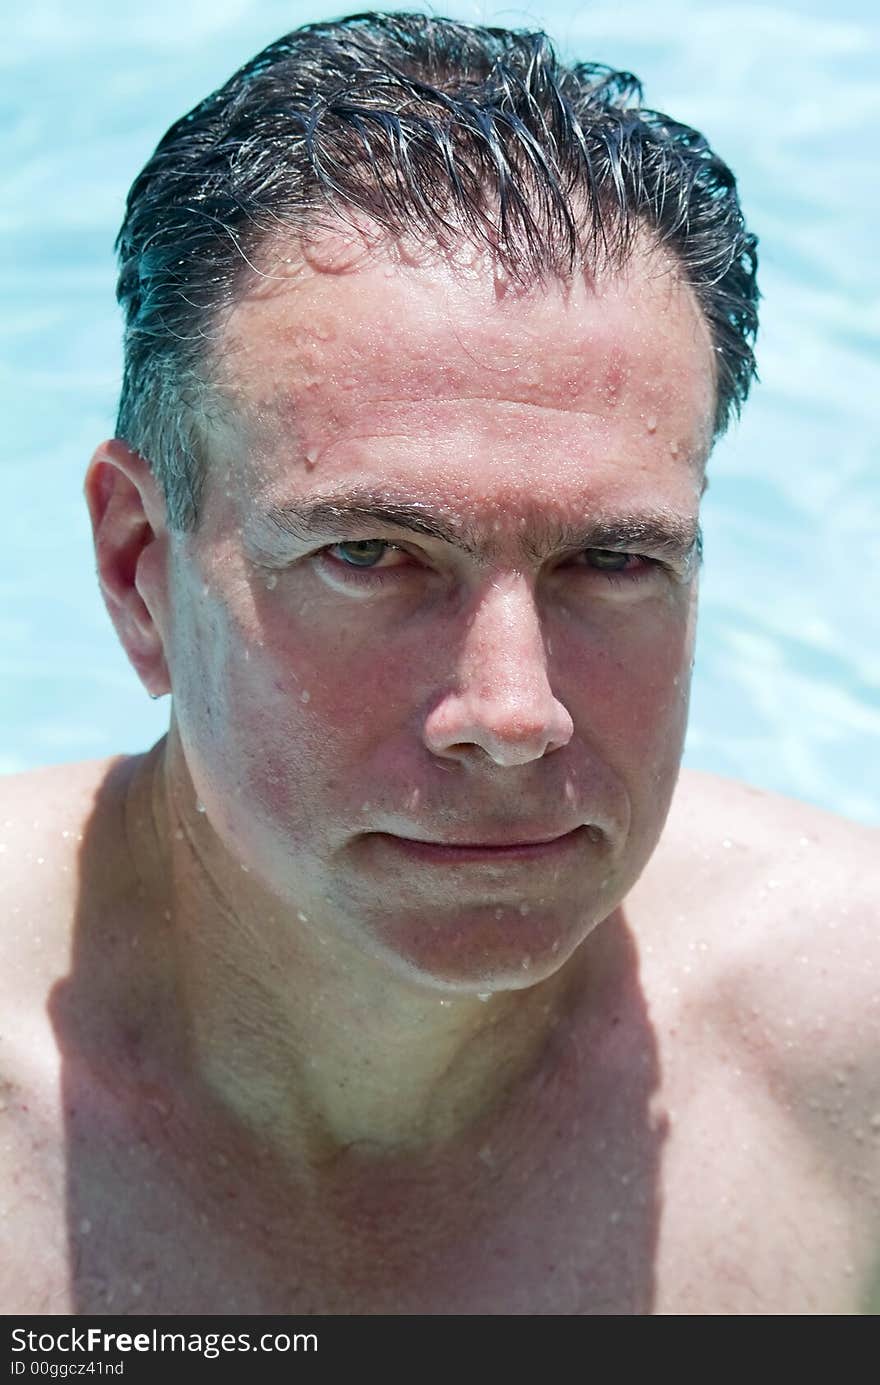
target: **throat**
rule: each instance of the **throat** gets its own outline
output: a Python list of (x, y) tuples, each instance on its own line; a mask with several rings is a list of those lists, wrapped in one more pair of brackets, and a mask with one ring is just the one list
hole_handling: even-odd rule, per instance
[(361, 1159), (382, 1161), (401, 1153), (417, 1159), (460, 1148), (480, 1147), (512, 1105), (533, 1110), (536, 1096), (564, 1067), (567, 1027), (571, 1023), (572, 977), (556, 977), (522, 992), (499, 995), (484, 1003), (469, 997), (442, 1002), (432, 994), (392, 1006), (387, 994), (380, 1005), (347, 987), (335, 1006), (329, 987), (316, 1007), (291, 993), (251, 1028), (215, 1012), (207, 1025), (204, 1014), (196, 1027), (195, 1078), (233, 1118), (241, 1136), (274, 1150), (285, 1162), (314, 1167)]

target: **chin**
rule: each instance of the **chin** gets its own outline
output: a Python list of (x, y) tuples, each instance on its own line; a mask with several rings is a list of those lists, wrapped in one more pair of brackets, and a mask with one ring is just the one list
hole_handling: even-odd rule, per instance
[(478, 994), (490, 991), (525, 989), (547, 979), (564, 965), (608, 910), (573, 920), (570, 912), (533, 905), (494, 902), (443, 913), (388, 917), (372, 933), (372, 951), (402, 979), (455, 994)]

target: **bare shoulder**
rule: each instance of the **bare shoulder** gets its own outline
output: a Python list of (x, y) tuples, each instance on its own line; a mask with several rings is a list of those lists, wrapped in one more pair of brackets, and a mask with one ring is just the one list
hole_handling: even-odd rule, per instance
[(684, 774), (663, 841), (646, 874), (639, 906), (641, 917), (653, 905), (659, 920), (650, 939), (653, 955), (667, 949), (682, 998), (690, 996), (689, 1016), (682, 1022), (714, 1043), (730, 1064), (755, 1075), (761, 1091), (805, 1133), (828, 1179), (847, 1185), (854, 1201), (880, 1223), (880, 832), (801, 803), (707, 774)]
[[(113, 774), (138, 757), (114, 756), (68, 764), (60, 764), (0, 777), (0, 862), (7, 878), (33, 878), (32, 866), (37, 863), (52, 866), (74, 849), (71, 845), (83, 833), (105, 787)], [(39, 861), (33, 852), (40, 852)]]
[[(651, 890), (681, 899), (684, 911), (696, 903), (739, 923), (730, 933), (731, 945), (750, 945), (749, 915), (759, 923), (768, 912), (774, 919), (774, 938), (791, 941), (789, 928), (805, 937), (813, 923), (851, 915), (855, 921), (846, 938), (856, 945), (856, 919), (865, 925), (858, 946), (866, 944), (872, 916), (876, 926), (880, 877), (880, 830), (864, 826), (807, 804), (703, 772), (683, 772), (660, 844), (646, 874)], [(757, 931), (765, 944), (771, 942), (760, 926)]]
[(656, 879), (679, 901), (683, 916), (701, 915), (710, 924), (726, 972), (747, 971), (750, 990), (765, 982), (773, 988), (779, 1011), (786, 1001), (794, 1014), (814, 1006), (823, 991), (839, 1005), (874, 1007), (880, 1020), (880, 832), (803, 803), (712, 775), (692, 772), (683, 775), (658, 854)]
[(99, 797), (112, 772), (125, 761), (126, 757), (109, 758), (52, 766), (0, 777), (0, 872), (4, 883), (5, 925), (1, 944), (19, 945), (23, 940), (14, 920), (27, 918), (36, 907), (44, 918), (64, 913), (64, 897), (76, 889), (76, 861)]
[(5, 841), (9, 831), (35, 829), (57, 817), (66, 817), (80, 809), (87, 810), (101, 784), (114, 766), (130, 757), (112, 756), (78, 762), (52, 765), (0, 776), (0, 811)]
[(100, 814), (97, 807), (107, 800), (107, 788), (129, 757), (110, 758), (48, 767), (0, 778), (0, 878), (2, 882), (3, 926), (0, 930), (0, 1003), (9, 1022), (0, 1061), (6, 1069), (11, 1049), (27, 1031), (36, 1043), (36, 1030), (45, 1020), (45, 1005), (52, 986), (69, 968), (75, 918), (82, 901), (82, 860), (91, 843), (95, 820), (112, 816), (112, 808)]
[(675, 833), (685, 833), (731, 841), (756, 853), (776, 856), (793, 848), (816, 844), (841, 856), (863, 855), (868, 863), (873, 861), (880, 836), (880, 829), (862, 825), (799, 800), (783, 796), (746, 783), (695, 770), (682, 771), (670, 814), (669, 827)]

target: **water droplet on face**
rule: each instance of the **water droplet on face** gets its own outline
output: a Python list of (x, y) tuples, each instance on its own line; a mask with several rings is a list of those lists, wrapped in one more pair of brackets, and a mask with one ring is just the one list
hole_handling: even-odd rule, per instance
[(527, 916), (530, 912), (530, 906), (524, 902), (519, 905), (519, 912), (521, 916)]
[(306, 914), (301, 911), (297, 911), (297, 918), (300, 922), (304, 923), (308, 923), (308, 918)]
[(266, 589), (272, 590), (277, 586), (278, 578), (276, 574), (271, 574), (266, 577), (265, 582)]
[(198, 813), (205, 813), (206, 811), (205, 805), (201, 801), (197, 801), (195, 806)]
[(175, 838), (178, 840), (183, 840), (184, 836), (182, 829), (178, 828), (175, 832)]
[(532, 959), (528, 954), (523, 957), (521, 964), (521, 969), (526, 970), (530, 968)]
[(310, 700), (311, 693), (307, 689), (303, 689), (300, 695), (300, 699), (302, 703), (307, 704)]
[(586, 830), (588, 838), (594, 843), (598, 843), (602, 837), (602, 833), (600, 829), (593, 825), (589, 825)]
[(487, 992), (483, 993), (478, 993), (477, 997), (479, 1001), (484, 1003), (489, 1001), (491, 997), (491, 993)]
[(316, 449), (310, 447), (305, 454), (305, 466), (307, 470), (312, 470), (316, 465), (318, 454)]
[(646, 429), (648, 433), (652, 433), (656, 432), (658, 424), (658, 419), (654, 416), (649, 416), (646, 421)]

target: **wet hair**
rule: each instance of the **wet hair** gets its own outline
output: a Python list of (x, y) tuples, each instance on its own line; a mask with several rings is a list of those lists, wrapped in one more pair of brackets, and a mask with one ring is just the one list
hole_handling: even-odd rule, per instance
[(696, 295), (716, 352), (716, 438), (743, 404), (756, 373), (753, 346), (757, 330), (756, 237), (746, 231), (733, 175), (699, 132), (643, 105), (639, 79), (599, 63), (562, 64), (545, 34), (474, 26), (415, 13), (366, 13), (299, 28), (266, 48), (169, 129), (131, 189), (116, 246), (121, 261), (117, 294), (125, 313), (125, 365), (116, 432), (146, 459), (163, 488), (172, 529), (194, 530), (207, 468), (212, 409), (220, 407), (212, 382), (212, 347), (224, 314), (259, 272), (255, 260), (280, 235), (307, 240), (329, 226), (371, 219), (390, 238), (404, 236), (444, 249), (466, 242), (489, 249), (510, 278), (525, 288), (587, 268), (620, 270), (639, 244), (665, 248)]

